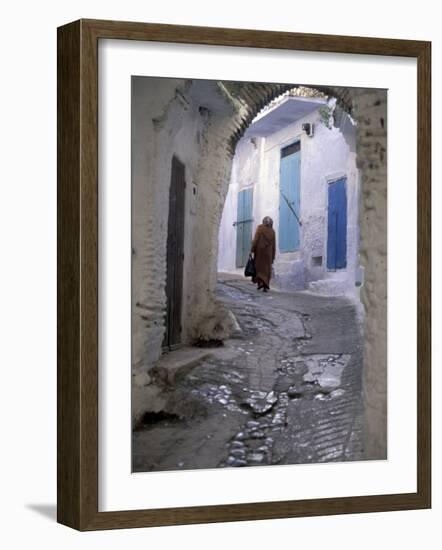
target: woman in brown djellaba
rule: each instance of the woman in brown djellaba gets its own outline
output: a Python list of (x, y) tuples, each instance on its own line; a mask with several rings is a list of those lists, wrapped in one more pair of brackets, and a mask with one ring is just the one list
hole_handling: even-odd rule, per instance
[(262, 224), (257, 226), (251, 249), (254, 259), (256, 271), (256, 275), (252, 281), (258, 285), (257, 290), (263, 289), (263, 292), (267, 292), (270, 288), (269, 286), (272, 270), (272, 265), (275, 258), (275, 250), (276, 244), (275, 233), (273, 229), (273, 220), (267, 215), (263, 220)]

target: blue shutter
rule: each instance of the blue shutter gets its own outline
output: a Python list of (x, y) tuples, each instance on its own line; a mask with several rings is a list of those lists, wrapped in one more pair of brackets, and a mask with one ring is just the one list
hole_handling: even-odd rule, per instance
[(347, 264), (347, 208), (346, 185), (346, 179), (343, 178), (328, 185), (328, 226), (327, 249), (327, 268), (331, 270), (345, 268)]
[(249, 188), (239, 192), (238, 195), (237, 218), (236, 227), (237, 232), (236, 247), (236, 267), (245, 267), (250, 252), (252, 237), (252, 222), (253, 200), (253, 189)]
[(300, 203), (300, 152), (298, 147), (297, 151), (281, 158), (280, 169), (280, 197), (279, 220), (279, 247), (281, 252), (291, 252), (299, 249), (300, 242), (299, 233)]

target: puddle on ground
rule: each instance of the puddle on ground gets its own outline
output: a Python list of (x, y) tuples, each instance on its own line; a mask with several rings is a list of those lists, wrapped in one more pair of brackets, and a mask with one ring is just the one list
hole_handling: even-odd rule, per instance
[(280, 361), (280, 365), (277, 370), (278, 377), (275, 384), (274, 389), (281, 391), (286, 391), (288, 396), (291, 400), (308, 399), (317, 399), (323, 401), (333, 399), (341, 396), (345, 393), (345, 389), (339, 388), (342, 384), (342, 375), (344, 370), (350, 359), (350, 355), (336, 354), (314, 354), (288, 357)]
[(340, 386), (343, 371), (347, 364), (350, 358), (350, 355), (337, 354), (326, 354), (328, 355), (314, 354), (316, 355), (303, 356), (296, 361), (295, 362), (295, 367), (297, 361), (303, 363), (308, 370), (303, 376), (304, 382), (317, 383), (322, 387), (331, 388), (336, 388)]

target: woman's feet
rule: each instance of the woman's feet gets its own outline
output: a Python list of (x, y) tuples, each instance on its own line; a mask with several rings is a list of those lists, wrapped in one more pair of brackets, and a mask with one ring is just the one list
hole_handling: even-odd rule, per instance
[(269, 288), (264, 284), (265, 283), (259, 282), (257, 288), (258, 291), (262, 289), (264, 293), (265, 292), (268, 292)]

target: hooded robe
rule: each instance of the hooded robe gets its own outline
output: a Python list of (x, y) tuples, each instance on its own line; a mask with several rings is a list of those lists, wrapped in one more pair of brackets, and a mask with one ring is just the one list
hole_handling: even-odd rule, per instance
[(253, 282), (262, 283), (267, 288), (269, 288), (272, 268), (272, 264), (275, 258), (275, 252), (276, 244), (275, 233), (272, 227), (262, 224), (257, 227), (252, 244), (251, 251), (254, 255), (256, 274)]

